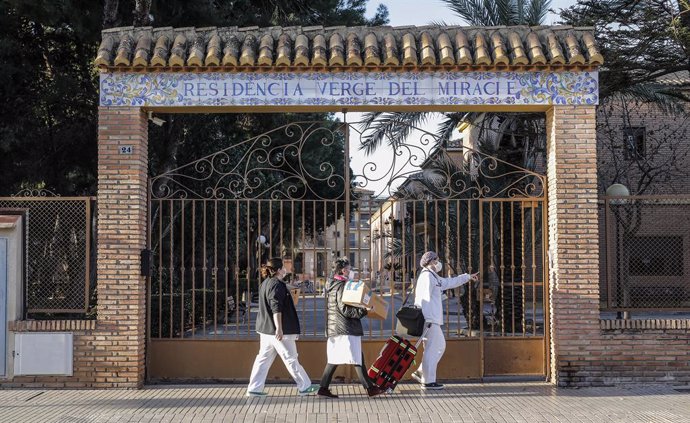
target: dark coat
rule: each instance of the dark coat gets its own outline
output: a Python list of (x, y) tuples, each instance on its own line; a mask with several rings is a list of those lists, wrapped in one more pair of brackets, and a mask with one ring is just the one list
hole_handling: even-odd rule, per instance
[(256, 323), (256, 331), (263, 334), (271, 335), (275, 334), (276, 328), (272, 317), (276, 313), (282, 313), (282, 327), (284, 335), (300, 334), (300, 325), (298, 315), (292, 297), (289, 292), (285, 283), (276, 278), (268, 278), (262, 282), (259, 288), (259, 310)]
[(333, 278), (328, 281), (326, 288), (328, 313), (326, 332), (327, 337), (343, 335), (363, 336), (364, 332), (362, 327), (361, 318), (367, 315), (367, 309), (347, 305), (342, 302), (342, 298), (344, 287), (347, 281), (343, 281)]

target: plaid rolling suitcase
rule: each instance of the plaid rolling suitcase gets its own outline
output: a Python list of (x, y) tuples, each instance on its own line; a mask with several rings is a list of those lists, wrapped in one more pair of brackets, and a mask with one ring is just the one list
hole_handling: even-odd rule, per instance
[(409, 341), (399, 336), (393, 336), (387, 340), (379, 356), (371, 366), (368, 371), (368, 375), (374, 384), (380, 388), (389, 392), (392, 392), (411, 366), (416, 356), (418, 347), (426, 333), (426, 327), (424, 332), (414, 345)]

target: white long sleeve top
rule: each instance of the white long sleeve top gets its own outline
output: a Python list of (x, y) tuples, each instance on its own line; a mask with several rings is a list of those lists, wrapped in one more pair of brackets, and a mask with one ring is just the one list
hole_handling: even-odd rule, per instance
[(444, 290), (456, 288), (470, 281), (470, 274), (464, 274), (449, 278), (440, 277), (436, 272), (428, 268), (424, 268), (418, 277), (415, 292), (415, 305), (421, 308), (426, 322), (443, 325), (443, 318), (442, 295)]

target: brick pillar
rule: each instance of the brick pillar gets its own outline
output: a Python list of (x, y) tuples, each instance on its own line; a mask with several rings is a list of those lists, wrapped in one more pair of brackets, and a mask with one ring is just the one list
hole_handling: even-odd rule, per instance
[(547, 140), (548, 213), (550, 268), (550, 289), (551, 380), (561, 386), (586, 384), (588, 371), (586, 359), (600, 342), (599, 317), (599, 245), (597, 219), (596, 110), (595, 106), (554, 106), (546, 114)]
[[(147, 179), (148, 159), (147, 118), (140, 108), (109, 107), (99, 107), (98, 166), (98, 183), (97, 206), (98, 212), (97, 267), (98, 307), (96, 336), (94, 342), (94, 377), (96, 385), (130, 388), (142, 387), (144, 381), (145, 325), (146, 308), (145, 295), (145, 279), (140, 274), (140, 252), (146, 245), (147, 213)], [(131, 154), (121, 154), (120, 147), (132, 147)]]

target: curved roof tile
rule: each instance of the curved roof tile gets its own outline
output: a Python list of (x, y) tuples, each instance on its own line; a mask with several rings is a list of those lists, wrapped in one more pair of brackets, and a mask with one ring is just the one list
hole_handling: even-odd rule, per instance
[(181, 28), (124, 27), (105, 30), (94, 63), (99, 68), (112, 70), (145, 69), (153, 71), (174, 67), (222, 69), (257, 66), (282, 69), (315, 67), (324, 68), (388, 68), (411, 67), (424, 69), (437, 67), (480, 68), (571, 67), (597, 67), (605, 61), (598, 48), (591, 28), (575, 28), (566, 26), (470, 27), (445, 26), (405, 27), (317, 27)]

